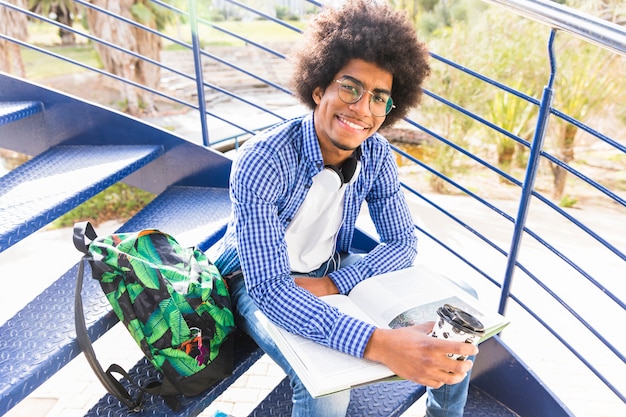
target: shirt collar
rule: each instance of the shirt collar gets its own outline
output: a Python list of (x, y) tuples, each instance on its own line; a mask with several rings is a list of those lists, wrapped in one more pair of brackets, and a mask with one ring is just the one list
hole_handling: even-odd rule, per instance
[(319, 141), (315, 129), (313, 112), (312, 112), (304, 118), (302, 122), (303, 134), (302, 153), (305, 159), (309, 161), (316, 166), (319, 171), (323, 168), (323, 158), (319, 144)]

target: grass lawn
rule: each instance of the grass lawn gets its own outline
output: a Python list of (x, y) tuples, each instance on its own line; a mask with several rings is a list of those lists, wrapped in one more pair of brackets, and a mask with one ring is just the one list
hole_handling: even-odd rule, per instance
[[(249, 39), (261, 44), (276, 43), (276, 42), (285, 43), (297, 41), (301, 35), (292, 29), (270, 21), (225, 21), (215, 23), (215, 26), (236, 34), (244, 38)], [(238, 39), (220, 30), (205, 24), (199, 23), (198, 30), (201, 44), (204, 46), (208, 45), (217, 46), (245, 46), (245, 42)], [(191, 42), (191, 30), (189, 25), (181, 25), (168, 28), (165, 32), (167, 35), (190, 44)], [(301, 30), (305, 27), (305, 23), (301, 22), (289, 22), (288, 24)], [(169, 40), (166, 44), (173, 44)]]
[[(67, 62), (53, 56), (30, 49), (26, 48), (21, 48), (27, 78), (35, 81), (57, 76), (86, 71), (81, 66)], [(101, 62), (98, 55), (91, 44), (81, 44), (74, 46), (51, 46), (44, 48), (50, 52), (87, 65), (97, 68), (102, 68)]]
[[(42, 23), (36, 24), (32, 22), (29, 26), (30, 41), (50, 52), (96, 68), (102, 68), (102, 64), (91, 42), (87, 38), (76, 35), (76, 45), (66, 46), (61, 46), (56, 27)], [(297, 41), (301, 37), (299, 33), (272, 21), (228, 21), (216, 23), (219, 27), (264, 45), (277, 42), (286, 43)], [(64, 61), (51, 55), (27, 48), (21, 48), (27, 78), (36, 81), (51, 77), (85, 71), (81, 66)], [(245, 42), (219, 30), (201, 23), (199, 27), (200, 41), (203, 46), (211, 45), (216, 46), (245, 46)], [(172, 26), (163, 32), (168, 36), (191, 45), (191, 31), (189, 25)], [(163, 49), (177, 49), (183, 47), (171, 41), (164, 40)], [(288, 23), (301, 29), (306, 25), (302, 21)]]

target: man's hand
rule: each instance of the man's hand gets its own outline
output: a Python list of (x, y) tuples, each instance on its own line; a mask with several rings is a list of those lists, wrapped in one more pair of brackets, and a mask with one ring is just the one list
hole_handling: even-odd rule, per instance
[(317, 297), (334, 294), (338, 294), (339, 290), (335, 284), (328, 276), (318, 278), (304, 277), (295, 277), (295, 283), (302, 288), (307, 290)]
[(477, 354), (478, 350), (476, 346), (460, 342), (455, 342), (434, 338), (427, 334), (433, 329), (433, 322), (424, 324), (396, 329), (376, 329), (369, 341), (364, 354), (365, 358), (384, 364), (399, 376), (426, 386), (438, 388), (445, 384), (456, 384), (463, 380), (473, 365), (471, 360), (459, 361), (447, 357), (448, 353), (465, 355), (469, 356)]

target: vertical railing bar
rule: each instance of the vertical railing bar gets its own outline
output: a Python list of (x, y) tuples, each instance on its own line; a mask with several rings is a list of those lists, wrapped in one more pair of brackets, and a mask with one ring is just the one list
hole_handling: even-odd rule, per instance
[(626, 30), (617, 24), (601, 18), (583, 13), (554, 1), (540, 0), (483, 0), (483, 1), (501, 6), (518, 15), (532, 19), (581, 38), (585, 41), (626, 56)]
[[(555, 255), (570, 266), (613, 301), (622, 308), (626, 308), (626, 305), (612, 292), (603, 287), (597, 280), (557, 249), (532, 230), (524, 226), (523, 231), (549, 250)], [(438, 172), (431, 167), (393, 146), (392, 149), (397, 153), (415, 163), (458, 189), (467, 195), (473, 198), (512, 223), (516, 220), (512, 217), (464, 187)], [(437, 210), (445, 215), (498, 251), (505, 256), (509, 256), (507, 253), (470, 226), (454, 216), (454, 215), (424, 196), (408, 185), (403, 183), (402, 186), (411, 193), (420, 198)], [(562, 215), (614, 253), (624, 259), (624, 255), (613, 246), (602, 238), (541, 195), (533, 191), (533, 195)], [(516, 262), (516, 266), (520, 267), (529, 276), (538, 283), (540, 283), (536, 277)]]
[[(292, 95), (290, 91), (279, 85), (256, 75), (230, 62), (215, 55), (202, 50), (200, 50), (201, 55), (203, 55), (211, 59), (254, 78), (283, 92)], [(211, 23), (196, 16), (196, 26), (198, 21), (199, 22), (206, 25), (235, 37), (282, 59), (286, 59), (285, 56), (262, 45), (233, 33), (229, 33), (224, 29), (217, 27)], [(189, 16), (189, 13), (157, 0), (150, 0), (154, 3), (183, 16)], [(181, 41), (166, 35), (160, 35), (170, 41), (186, 48), (193, 49), (193, 45), (190, 45), (183, 41)]]
[(203, 145), (208, 147), (210, 144), (206, 115), (206, 106), (204, 90), (203, 72), (200, 49), (200, 45), (197, 22), (196, 1), (194, 0), (189, 0), (191, 34), (192, 38), (194, 64), (196, 75), (196, 83), (198, 98), (198, 106), (200, 117)]
[[(418, 128), (424, 132), (465, 155), (512, 183), (520, 187), (524, 185), (519, 181), (503, 171), (468, 152), (456, 144), (425, 127), (411, 120), (404, 119), (410, 124)], [(548, 206), (573, 223), (583, 231), (622, 259), (626, 259), (626, 255), (620, 251), (613, 245), (569, 214), (551, 202), (539, 193), (533, 190), (532, 195), (536, 197)], [(486, 206), (497, 212), (501, 212), (476, 194), (438, 172), (416, 158), (394, 146), (391, 147), (394, 151), (414, 163), (419, 165), (433, 174), (437, 176)], [(599, 184), (590, 181), (584, 176), (567, 165), (563, 165), (563, 168), (567, 170), (599, 191), (612, 198), (617, 202), (623, 202), (621, 198)], [(540, 150), (540, 155), (553, 162), (563, 164), (555, 158)], [(544, 246), (551, 247), (544, 242)], [(509, 215), (503, 216), (509, 219)], [(529, 231), (525, 227), (524, 231)]]
[[(587, 321), (579, 314), (574, 309), (528, 269), (518, 262), (515, 264), (550, 296), (554, 299), (570, 314), (608, 348), (614, 354), (622, 361), (626, 363), (626, 357), (602, 335)], [(484, 277), (498, 287), (502, 288), (500, 284), (477, 267), (471, 262), (449, 246), (416, 224), (415, 228), (430, 238)], [(406, 189), (432, 206), (445, 214), (451, 219), (471, 230), (468, 226), (464, 224), (458, 219), (424, 196), (407, 186), (403, 184)], [(506, 256), (506, 252), (496, 246), (491, 241), (485, 241), (502, 254)], [(523, 306), (519, 299), (512, 295), (510, 296)], [(624, 306), (617, 298), (611, 298), (618, 303)], [(539, 320), (542, 325), (549, 327), (544, 321)], [(600, 291), (604, 290), (600, 287)], [(480, 237), (482, 235), (476, 234)], [(606, 294), (610, 296), (613, 294)]]
[[(526, 147), (530, 147), (528, 142), (493, 123), (450, 101), (426, 89), (425, 88), (424, 94), (484, 125), (506, 136), (521, 145)], [(561, 161), (557, 158), (541, 150), (541, 155), (574, 175), (607, 196), (623, 205), (626, 205), (626, 201), (618, 195), (607, 188), (589, 178)], [(484, 165), (486, 165), (472, 154), (461, 151), (462, 148), (449, 142), (448, 145), (464, 153), (472, 159)], [(441, 137), (432, 134), (427, 129), (416, 123), (405, 119), (408, 122), (419, 128), (442, 141)], [(616, 144), (616, 141), (604, 141), (610, 144)], [(502, 176), (506, 176), (504, 173), (498, 173)], [(554, 109), (551, 109), (551, 113), (554, 113)], [(602, 141), (604, 139), (596, 135)], [(618, 145), (618, 149), (624, 146)], [(511, 178), (507, 178), (510, 182)], [(493, 167), (488, 167), (493, 170)], [(511, 181), (516, 183), (518, 181)]]
[[(172, 96), (169, 96), (159, 91), (129, 80), (119, 76), (65, 57), (19, 40), (17, 39), (6, 36), (0, 33), (0, 38), (38, 52), (85, 69), (116, 80), (123, 83), (129, 84), (135, 87), (175, 102), (181, 105), (195, 110), (199, 110), (197, 106), (193, 104)], [(226, 123), (241, 130), (242, 134), (254, 134), (254, 131), (250, 130), (220, 116), (211, 112), (207, 111), (206, 114)]]
[(529, 160), (527, 167), (517, 216), (515, 221), (514, 230), (505, 273), (503, 283), (499, 307), (498, 311), (501, 315), (505, 313), (520, 246), (524, 230), (534, 183), (539, 164), (541, 153), (540, 153), (545, 136), (550, 114), (550, 110), (554, 93), (552, 89), (556, 72), (556, 60), (554, 54), (554, 41), (556, 34), (556, 29), (552, 29), (550, 35), (548, 45), (548, 49), (551, 71), (548, 83), (544, 89), (541, 101), (535, 133), (531, 146)]

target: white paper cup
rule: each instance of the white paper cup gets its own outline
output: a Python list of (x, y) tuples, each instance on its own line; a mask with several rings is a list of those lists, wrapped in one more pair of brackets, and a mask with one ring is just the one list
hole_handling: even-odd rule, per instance
[[(444, 306), (438, 308), (437, 313), (439, 317), (431, 333), (432, 337), (477, 345), (484, 332), (484, 326), (476, 317), (460, 309), (449, 304), (444, 304)], [(452, 354), (448, 354), (449, 357), (461, 361), (466, 359), (467, 357), (463, 355)]]

